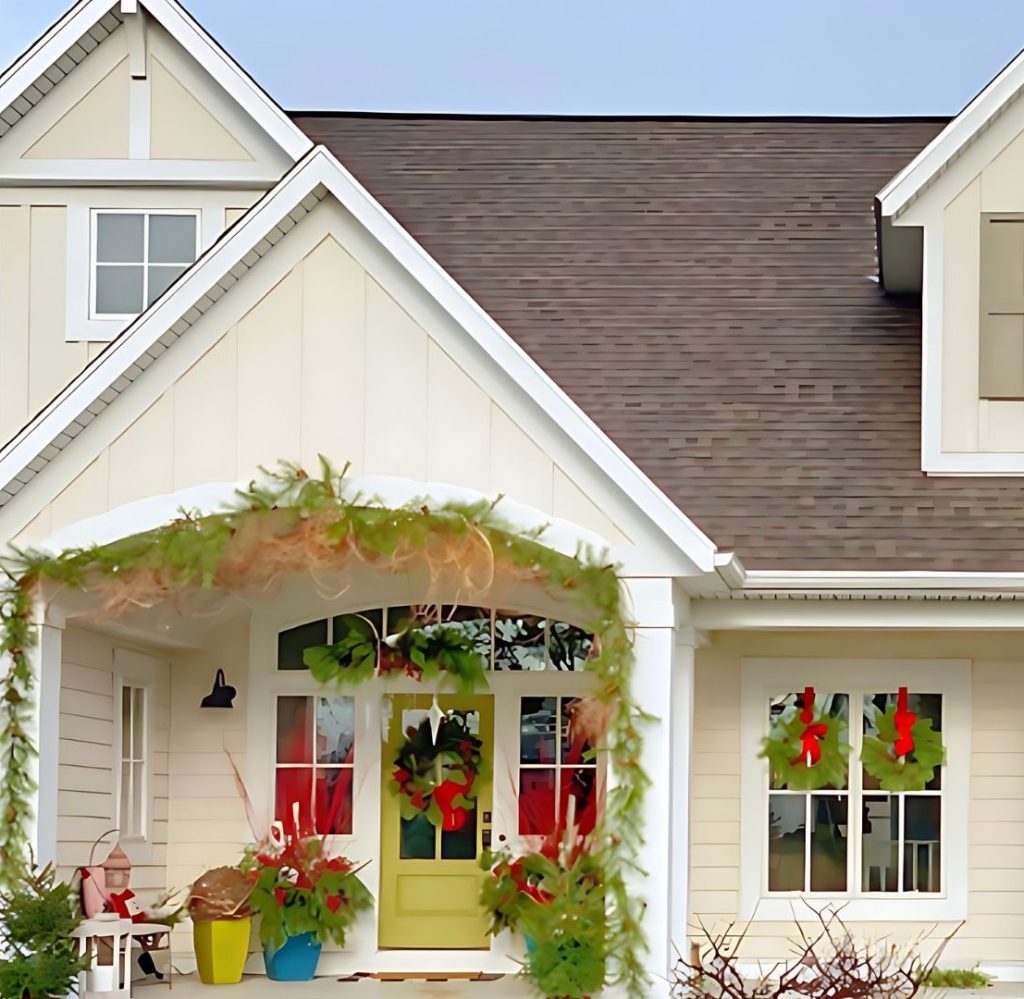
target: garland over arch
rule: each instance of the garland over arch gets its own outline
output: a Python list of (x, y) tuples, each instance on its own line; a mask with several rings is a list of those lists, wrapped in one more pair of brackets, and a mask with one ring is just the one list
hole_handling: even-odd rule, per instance
[(36, 749), (31, 733), (36, 683), (31, 653), (39, 638), (33, 615), (44, 586), (67, 587), (92, 593), (98, 613), (111, 616), (167, 602), (185, 611), (208, 604), (211, 594), (262, 592), (287, 574), (304, 573), (337, 583), (356, 563), (390, 573), (426, 568), (434, 584), (455, 582), (463, 596), (483, 595), (497, 578), (533, 583), (572, 602), (580, 624), (594, 635), (595, 648), (585, 667), (597, 677), (597, 696), (611, 707), (607, 749), (617, 777), (608, 791), (602, 824), (594, 838), (608, 902), (609, 984), (621, 983), (635, 999), (646, 995), (641, 901), (627, 891), (626, 870), (636, 870), (642, 836), (637, 820), (649, 779), (641, 766), (641, 728), (646, 719), (629, 692), (633, 661), (622, 588), (614, 567), (590, 549), (568, 556), (544, 546), (541, 530), (520, 533), (501, 519), (499, 502), (447, 503), (435, 508), (416, 501), (394, 510), (368, 499), (343, 497), (343, 478), (323, 458), (318, 478), (287, 462), (240, 491), (232, 508), (205, 517), (185, 511), (170, 524), (103, 545), (69, 549), (57, 555), (22, 550), (1, 561), (5, 578), (0, 588), (0, 654), (7, 668), (0, 683), (0, 878), (12, 878), (26, 860), (34, 787), (30, 768)]

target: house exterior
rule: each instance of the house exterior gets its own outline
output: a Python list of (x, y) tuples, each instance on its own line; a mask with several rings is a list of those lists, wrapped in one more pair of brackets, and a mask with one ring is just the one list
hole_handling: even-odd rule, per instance
[[(82, 0), (0, 77), (0, 440), (0, 538), (11, 546), (52, 552), (134, 536), (188, 511), (214, 512), (260, 469), (286, 459), (313, 468), (321, 454), (349, 467), (352, 495), (430, 504), (501, 496), (510, 518), (569, 555), (583, 545), (619, 565), (635, 628), (635, 701), (654, 718), (645, 727), (644, 869), (632, 888), (644, 900), (651, 996), (689, 940), (749, 919), (741, 954), (752, 964), (786, 958), (793, 919), (835, 902), (858, 933), (901, 938), (962, 925), (943, 958), (1024, 981), (1024, 681), (1023, 677), (1024, 313), (1023, 60), (1012, 63), (955, 119), (522, 119), (284, 112), (174, 0)], [(521, 953), (509, 938), (485, 939), (475, 904), (479, 850), (533, 833), (523, 802), (570, 786), (581, 815), (599, 806), (605, 764), (538, 756), (539, 741), (564, 739), (564, 717), (590, 690), (585, 633), (542, 593), (514, 587), (465, 612), (489, 637), (490, 689), (470, 704), (494, 776), (468, 840), (410, 856), (386, 782), (397, 722), (423, 718), (434, 692), (410, 680), (325, 692), (304, 668), (303, 649), (332, 641), (347, 614), (372, 618), (385, 634), (422, 610), (424, 580), (355, 572), (342, 586), (306, 578), (186, 615), (156, 606), (113, 617), (82, 595), (56, 589), (39, 610), (35, 851), (69, 876), (116, 827), (140, 895), (188, 885), (208, 867), (235, 862), (252, 835), (233, 772), (237, 766), (260, 821), (279, 820), (297, 795), (315, 812), (327, 787), (344, 799), (330, 833), (364, 868), (377, 905), (344, 947), (324, 953), (321, 972), (516, 971)], [(813, 791), (777, 785), (759, 751), (772, 726), (808, 708), (808, 691), (851, 749), (841, 778)], [(941, 733), (945, 762), (917, 789), (893, 795), (857, 762), (885, 711), (906, 709)], [(230, 710), (201, 707), (219, 672), (236, 693)], [(191, 966), (191, 936), (183, 929), (174, 947), (178, 964)]]

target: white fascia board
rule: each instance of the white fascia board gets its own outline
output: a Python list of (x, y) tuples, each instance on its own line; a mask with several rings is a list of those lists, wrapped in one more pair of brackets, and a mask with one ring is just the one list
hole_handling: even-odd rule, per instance
[(592, 461), (702, 574), (715, 572), (715, 545), (640, 470), (445, 271), (412, 238), (324, 147), (317, 147), (299, 163), (179, 280), (172, 290), (138, 318), (56, 398), (29, 422), (0, 452), (0, 486), (9, 483), (55, 439), (91, 402), (107, 389), (213, 285), (229, 271), (283, 218), (320, 185), (333, 195), (425, 291), (574, 443), (584, 459)]
[(831, 571), (773, 570), (746, 570), (742, 590), (754, 592), (764, 592), (831, 595), (854, 592), (875, 594), (918, 591), (932, 593), (939, 591), (968, 594), (1024, 593), (1024, 572), (886, 571), (837, 570)]
[(144, 7), (200, 64), (279, 146), (295, 162), (313, 148), (313, 142), (294, 123), (282, 109), (175, 0), (144, 0)]
[[(144, 0), (144, 9), (167, 30), (276, 144), (295, 162), (312, 148), (312, 142), (281, 109), (174, 0)], [(111, 0), (83, 0), (50, 28), (38, 41), (0, 76), (0, 109), (7, 107), (99, 20), (117, 5)]]
[(908, 206), (965, 146), (981, 132), (1010, 100), (1014, 98), (1024, 86), (1024, 52), (1017, 55), (922, 151), (878, 193), (882, 216), (895, 216)]

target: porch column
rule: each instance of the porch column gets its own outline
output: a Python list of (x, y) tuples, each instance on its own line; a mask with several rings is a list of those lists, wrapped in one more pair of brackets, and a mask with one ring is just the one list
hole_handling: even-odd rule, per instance
[(38, 626), (38, 641), (32, 652), (35, 682), (33, 701), (33, 715), (27, 730), (39, 753), (30, 763), (30, 771), (36, 785), (35, 804), (27, 833), (36, 862), (40, 867), (57, 860), (57, 851), (59, 717), (62, 647), (62, 621), (59, 627), (54, 621), (44, 620)]
[(667, 976), (675, 958), (672, 901), (679, 887), (675, 884), (674, 799), (687, 793), (686, 781), (676, 773), (673, 746), (675, 619), (672, 579), (627, 579), (636, 629), (634, 649), (635, 661), (633, 693), (639, 707), (655, 718), (643, 729), (644, 743), (642, 763), (652, 782), (645, 799), (643, 814), (643, 834), (645, 841), (639, 860), (648, 877), (636, 876), (635, 892), (644, 902), (643, 924), (649, 948), (646, 965), (652, 979), (649, 995), (654, 999), (668, 996)]
[(689, 601), (680, 598), (676, 635), (672, 682), (672, 755), (670, 768), (672, 788), (672, 852), (670, 874), (671, 897), (670, 904), (670, 934), (674, 957), (676, 952), (688, 959), (689, 937), (690, 809), (690, 775), (692, 771), (695, 657), (697, 631), (685, 622), (689, 619)]

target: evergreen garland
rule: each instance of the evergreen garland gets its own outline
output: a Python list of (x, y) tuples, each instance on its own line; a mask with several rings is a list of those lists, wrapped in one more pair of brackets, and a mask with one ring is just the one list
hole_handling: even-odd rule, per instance
[[(367, 500), (345, 501), (341, 491), (342, 477), (322, 458), (319, 478), (287, 462), (239, 492), (236, 504), (225, 512), (201, 517), (187, 512), (167, 525), (104, 545), (70, 549), (58, 554), (19, 550), (1, 564), (7, 580), (0, 587), (0, 651), (10, 664), (0, 683), (4, 771), (0, 784), (0, 878), (8, 883), (25, 867), (34, 788), (30, 765), (36, 749), (27, 728), (33, 716), (34, 677), (31, 653), (39, 638), (32, 613), (40, 587), (48, 582), (105, 593), (104, 607), (113, 612), (129, 604), (133, 585), (155, 602), (192, 589), (231, 591), (259, 581), (266, 562), (295, 572), (309, 560), (305, 550), (291, 560), (231, 559), (236, 547), (252, 553), (256, 545), (281, 548), (295, 538), (316, 547), (317, 556), (341, 566), (353, 555), (366, 565), (392, 569), (419, 554), (429, 560), (440, 547), (479, 547), (497, 564), (552, 591), (571, 594), (585, 619), (580, 622), (594, 636), (595, 650), (585, 665), (597, 678), (598, 697), (613, 707), (608, 735), (610, 761), (616, 777), (607, 794), (597, 853), (608, 903), (607, 932), (608, 984), (622, 984), (632, 999), (642, 999), (647, 992), (642, 956), (647, 947), (642, 927), (642, 900), (628, 890), (625, 873), (638, 871), (643, 797), (651, 781), (641, 766), (642, 725), (650, 719), (634, 702), (630, 692), (633, 658), (621, 587), (615, 568), (587, 549), (568, 557), (541, 544), (541, 531), (519, 534), (502, 521), (494, 503), (449, 503), (433, 510), (418, 502), (393, 510)], [(435, 557), (438, 566), (448, 565), (443, 551)], [(358, 661), (364, 679), (366, 657)]]

